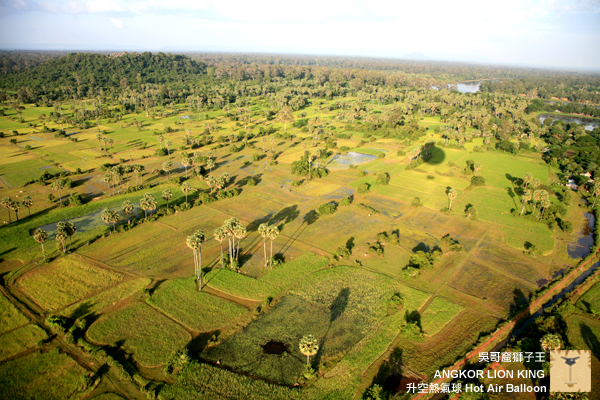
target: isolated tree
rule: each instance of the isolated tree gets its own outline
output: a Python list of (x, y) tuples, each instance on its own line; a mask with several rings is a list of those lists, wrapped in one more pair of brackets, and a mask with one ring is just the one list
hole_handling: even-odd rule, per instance
[(267, 234), (271, 242), (271, 252), (270, 263), (270, 267), (272, 270), (273, 254), (273, 241), (278, 237), (279, 233), (279, 229), (274, 225), (270, 225), (268, 229), (268, 230)]
[(451, 209), (453, 200), (455, 199), (457, 195), (457, 191), (455, 189), (451, 188), (450, 188), (447, 194), (449, 201), (449, 206), (448, 210), (450, 211)]
[(169, 189), (165, 189), (162, 193), (162, 197), (167, 203), (167, 211), (169, 208), (169, 201), (172, 197), (172, 193)]
[(14, 201), (13, 200), (10, 204), (10, 209), (14, 211), (15, 213), (17, 222), (19, 221), (18, 214), (18, 213), (20, 209), (20, 205), (18, 202)]
[(313, 335), (306, 335), (300, 340), (299, 347), (301, 353), (307, 357), (307, 367), (310, 362), (310, 357), (316, 355), (319, 349), (318, 341), (314, 337)]
[(34, 203), (31, 197), (30, 196), (26, 196), (23, 198), (22, 205), (28, 208), (28, 216), (30, 216), (30, 207), (32, 207)]
[(103, 210), (101, 214), (101, 218), (104, 222), (108, 224), (110, 229), (110, 224), (114, 225), (113, 226), (113, 232), (115, 232), (116, 231), (115, 226), (119, 219), (118, 214), (116, 211), (106, 209), (104, 210)]
[(97, 139), (99, 143), (99, 147), (102, 152), (102, 136), (101, 134), (97, 134), (96, 136), (96, 140)]
[(160, 136), (157, 136), (157, 139), (161, 146), (161, 151), (163, 148), (163, 143), (164, 137), (162, 135), (158, 135)]
[(52, 183), (51, 188), (53, 190), (57, 190), (59, 194), (59, 200), (60, 206), (62, 206), (62, 202), (61, 189), (65, 188), (64, 187), (64, 182), (62, 179), (58, 179)]
[(172, 144), (173, 143), (169, 140), (166, 140), (165, 145), (167, 147), (168, 153), (169, 158), (170, 156), (170, 147)]
[(46, 259), (45, 253), (44, 242), (48, 239), (48, 235), (46, 231), (40, 228), (39, 228), (34, 232), (33, 237), (35, 241), (41, 244), (44, 260)]
[(319, 159), (321, 155), (321, 149), (317, 148), (313, 151), (313, 156), (314, 156), (317, 162), (317, 171), (319, 167)]
[(209, 173), (212, 173), (212, 168), (216, 167), (215, 166), (215, 161), (210, 158), (209, 157), (206, 164), (207, 166), (208, 169), (209, 167)]
[(194, 256), (195, 270), (195, 274), (197, 278), (198, 284), (198, 290), (200, 291), (202, 287), (202, 272), (201, 267), (202, 263), (201, 248), (202, 244), (205, 240), (205, 236), (203, 231), (200, 229), (193, 234), (187, 237), (186, 242), (187, 246), (192, 249)]
[(272, 153), (276, 152), (274, 151), (274, 147), (277, 141), (276, 137), (275, 136), (271, 136), (270, 141), (272, 145)]
[(478, 162), (474, 164), (475, 177), (476, 176), (477, 176), (479, 171), (481, 170), (481, 164)]
[(136, 173), (136, 186), (139, 185), (138, 180), (140, 173), (143, 175), (143, 170), (144, 172), (145, 168), (143, 165), (138, 164), (134, 164), (133, 167), (133, 168)]
[(262, 223), (261, 225), (260, 223), (258, 230), (260, 234), (263, 238), (264, 256), (265, 263), (265, 267), (267, 267), (267, 262), (266, 243), (266, 239), (268, 236), (269, 229), (269, 225), (266, 223)]
[(181, 185), (181, 189), (184, 194), (185, 194), (186, 200), (186, 207), (188, 204), (188, 194), (196, 190), (189, 184), (190, 183), (185, 182)]
[(9, 219), (9, 223), (13, 222), (11, 220), (10, 208), (12, 201), (9, 197), (4, 197), (1, 201), (1, 205), (5, 208), (6, 208), (8, 213)]

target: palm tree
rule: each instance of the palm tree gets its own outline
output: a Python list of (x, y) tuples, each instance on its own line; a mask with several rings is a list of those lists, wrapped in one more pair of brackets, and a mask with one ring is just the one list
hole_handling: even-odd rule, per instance
[(110, 226), (111, 222), (113, 225), (113, 232), (115, 232), (115, 226), (117, 221), (118, 223), (118, 213), (114, 211), (108, 209), (104, 209), (101, 214), (101, 219)]
[(195, 190), (189, 183), (185, 182), (181, 185), (181, 189), (184, 194), (185, 194), (186, 200), (186, 208), (188, 204), (188, 193), (195, 191)]
[(260, 223), (258, 230), (261, 235), (263, 238), (265, 267), (267, 266), (266, 247), (266, 239), (268, 235), (269, 229), (269, 225), (266, 223), (262, 223), (261, 225)]
[(10, 198), (8, 197), (4, 197), (1, 201), (1, 203), (0, 204), (7, 209), (8, 214), (9, 218), (9, 223), (11, 223), (10, 206), (12, 202)]
[(187, 169), (190, 164), (191, 161), (190, 158), (186, 157), (185, 156), (182, 160), (182, 165), (184, 166), (186, 175), (186, 180), (188, 176)]
[(164, 138), (162, 135), (159, 135), (157, 138), (157, 139), (161, 146), (161, 149), (163, 149), (163, 145), (162, 145)]
[(449, 206), (448, 210), (450, 211), (451, 209), (453, 200), (455, 199), (457, 195), (457, 191), (455, 189), (451, 188), (450, 188), (447, 194), (449, 201)]
[(151, 211), (156, 209), (157, 204), (156, 200), (150, 193), (146, 193), (142, 198), (140, 201), (140, 208), (142, 208), (145, 212), (145, 219), (147, 219), (148, 211)]
[(167, 147), (168, 153), (169, 158), (170, 156), (170, 147), (172, 144), (170, 140), (166, 140), (165, 145)]
[(270, 139), (270, 141), (272, 145), (272, 153), (274, 153), (274, 147), (277, 140), (273, 135)]
[(233, 249), (236, 253), (235, 258), (237, 261), (239, 258), (239, 246), (242, 239), (247, 236), (247, 231), (245, 227), (240, 223), (234, 227), (233, 232), (234, 237), (238, 239), (237, 250)]
[(23, 198), (22, 205), (28, 208), (28, 215), (30, 218), (30, 207), (34, 204), (32, 199), (30, 196), (26, 196)]
[(57, 229), (55, 235), (55, 240), (61, 243), (63, 253), (67, 252), (66, 251), (65, 242), (68, 236), (68, 235), (64, 228), (59, 228), (57, 225)]
[(215, 166), (215, 163), (210, 157), (207, 161), (207, 166), (209, 169), (209, 173), (212, 173), (212, 168), (216, 167)]
[(317, 162), (317, 171), (319, 168), (319, 158), (321, 155), (321, 149), (318, 148), (313, 151), (313, 155), (315, 158)]
[(128, 200), (125, 200), (123, 203), (121, 208), (128, 218), (128, 223), (129, 221), (129, 215), (133, 212), (134, 206), (132, 202)]
[(559, 350), (562, 346), (561, 340), (559, 335), (554, 334), (550, 333), (545, 334), (540, 340), (541, 345), (543, 349), (547, 352), (551, 350)]
[(222, 243), (225, 238), (227, 238), (227, 233), (224, 227), (218, 227), (214, 232), (214, 238), (218, 241), (220, 242), (221, 252), (221, 263), (223, 269), (223, 263), (223, 254)]
[(19, 221), (18, 214), (19, 209), (20, 211), (20, 205), (18, 202), (14, 201), (13, 200), (10, 204), (10, 209), (14, 211), (16, 216), (17, 222)]
[(186, 242), (187, 246), (192, 249), (194, 256), (195, 270), (195, 274), (199, 283), (199, 292), (202, 287), (202, 272), (201, 267), (202, 263), (201, 254), (201, 248), (202, 244), (205, 240), (205, 236), (203, 231), (200, 229), (193, 234), (187, 237)]
[(72, 246), (72, 237), (77, 230), (76, 226), (72, 223), (68, 221), (64, 222), (59, 222), (57, 225), (57, 230), (60, 229), (64, 230), (68, 237), (69, 237), (70, 243), (69, 250), (71, 250)]
[(46, 259), (45, 254), (44, 243), (47, 238), (48, 238), (48, 235), (46, 231), (40, 228), (39, 228), (34, 232), (33, 237), (35, 241), (41, 244), (44, 260)]
[(477, 163), (474, 164), (475, 176), (477, 176), (479, 171), (481, 170), (481, 164), (477, 162)]
[(172, 197), (172, 194), (170, 190), (169, 189), (165, 189), (162, 193), (162, 197), (167, 203), (167, 212), (169, 208), (169, 201)]
[(525, 207), (528, 202), (532, 200), (532, 192), (530, 189), (526, 189), (528, 190), (525, 190), (523, 195), (522, 200), (523, 205), (520, 214), (521, 215), (523, 214)]
[(271, 242), (271, 249), (270, 266), (271, 270), (272, 268), (273, 254), (273, 250), (272, 245), (273, 247), (273, 242), (277, 237), (279, 234), (279, 229), (274, 225), (270, 225), (267, 233), (269, 238)]
[(137, 164), (135, 164), (134, 163), (133, 168), (136, 173), (136, 187), (138, 184), (138, 178), (140, 173), (144, 173), (142, 172), (146, 169), (145, 168), (143, 165)]
[(102, 149), (102, 136), (101, 134), (97, 134), (96, 137), (99, 143), (99, 147), (101, 151)]
[(169, 178), (169, 174), (173, 164), (170, 160), (163, 163), (162, 167), (165, 172), (167, 172), (167, 178)]
[(303, 355), (307, 356), (307, 367), (310, 361), (310, 356), (316, 355), (318, 351), (319, 347), (318, 343), (314, 336), (309, 334), (305, 336), (300, 340), (299, 347), (300, 351)]
[(531, 183), (533, 179), (532, 174), (528, 172), (529, 173), (525, 173), (523, 181), (524, 181), (525, 185), (524, 190), (526, 190), (528, 185), (529, 184)]
[(51, 186), (52, 190), (57, 190), (59, 194), (59, 199), (60, 205), (62, 208), (62, 198), (60, 190), (64, 188), (64, 181), (61, 179), (54, 181)]

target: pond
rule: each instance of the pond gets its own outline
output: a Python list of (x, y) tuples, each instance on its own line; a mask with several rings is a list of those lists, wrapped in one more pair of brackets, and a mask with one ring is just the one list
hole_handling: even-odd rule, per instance
[(335, 155), (329, 162), (326, 166), (341, 169), (346, 166), (355, 165), (370, 161), (377, 158), (376, 156), (355, 152), (347, 152), (349, 153)]
[(471, 82), (461, 82), (456, 84), (459, 92), (462, 93), (475, 93), (479, 91), (481, 82), (479, 81), (473, 81)]
[(592, 213), (586, 212), (584, 215), (584, 220), (579, 231), (577, 232), (580, 235), (577, 240), (569, 244), (567, 248), (568, 253), (571, 258), (579, 259), (584, 257), (589, 253), (594, 242), (593, 237), (593, 230), (595, 223), (595, 219)]
[(596, 119), (587, 118), (582, 116), (556, 115), (546, 114), (539, 114), (538, 119), (543, 123), (545, 119), (549, 118), (553, 120), (560, 120), (567, 123), (571, 123), (574, 122), (585, 127), (585, 129), (590, 131), (596, 128), (600, 127), (600, 120)]

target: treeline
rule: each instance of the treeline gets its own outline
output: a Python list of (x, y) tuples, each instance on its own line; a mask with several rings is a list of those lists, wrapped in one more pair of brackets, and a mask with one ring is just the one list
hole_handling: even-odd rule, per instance
[(600, 74), (594, 74), (572, 73), (573, 74), (554, 72), (556, 73), (537, 77), (529, 77), (500, 81), (486, 81), (481, 84), (480, 89), (483, 92), (499, 92), (516, 95), (524, 94), (533, 99), (539, 98), (546, 100), (553, 100), (553, 98), (563, 99), (567, 99), (572, 102), (584, 102), (588, 101), (596, 104), (600, 103)]
[(49, 60), (59, 58), (67, 55), (73, 51), (28, 51), (16, 50), (14, 51), (0, 50), (0, 75), (5, 75), (14, 72), (33, 67)]

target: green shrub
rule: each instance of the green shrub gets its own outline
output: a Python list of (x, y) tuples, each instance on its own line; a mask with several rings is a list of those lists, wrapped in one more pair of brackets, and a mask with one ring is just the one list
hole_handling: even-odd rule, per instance
[(337, 206), (335, 202), (328, 202), (330, 203), (325, 203), (321, 205), (316, 209), (316, 213), (320, 216), (323, 215), (327, 215), (335, 213)]
[(360, 185), (359, 184), (358, 191), (361, 194), (365, 194), (369, 192), (370, 190), (370, 186), (368, 183), (364, 183)]

